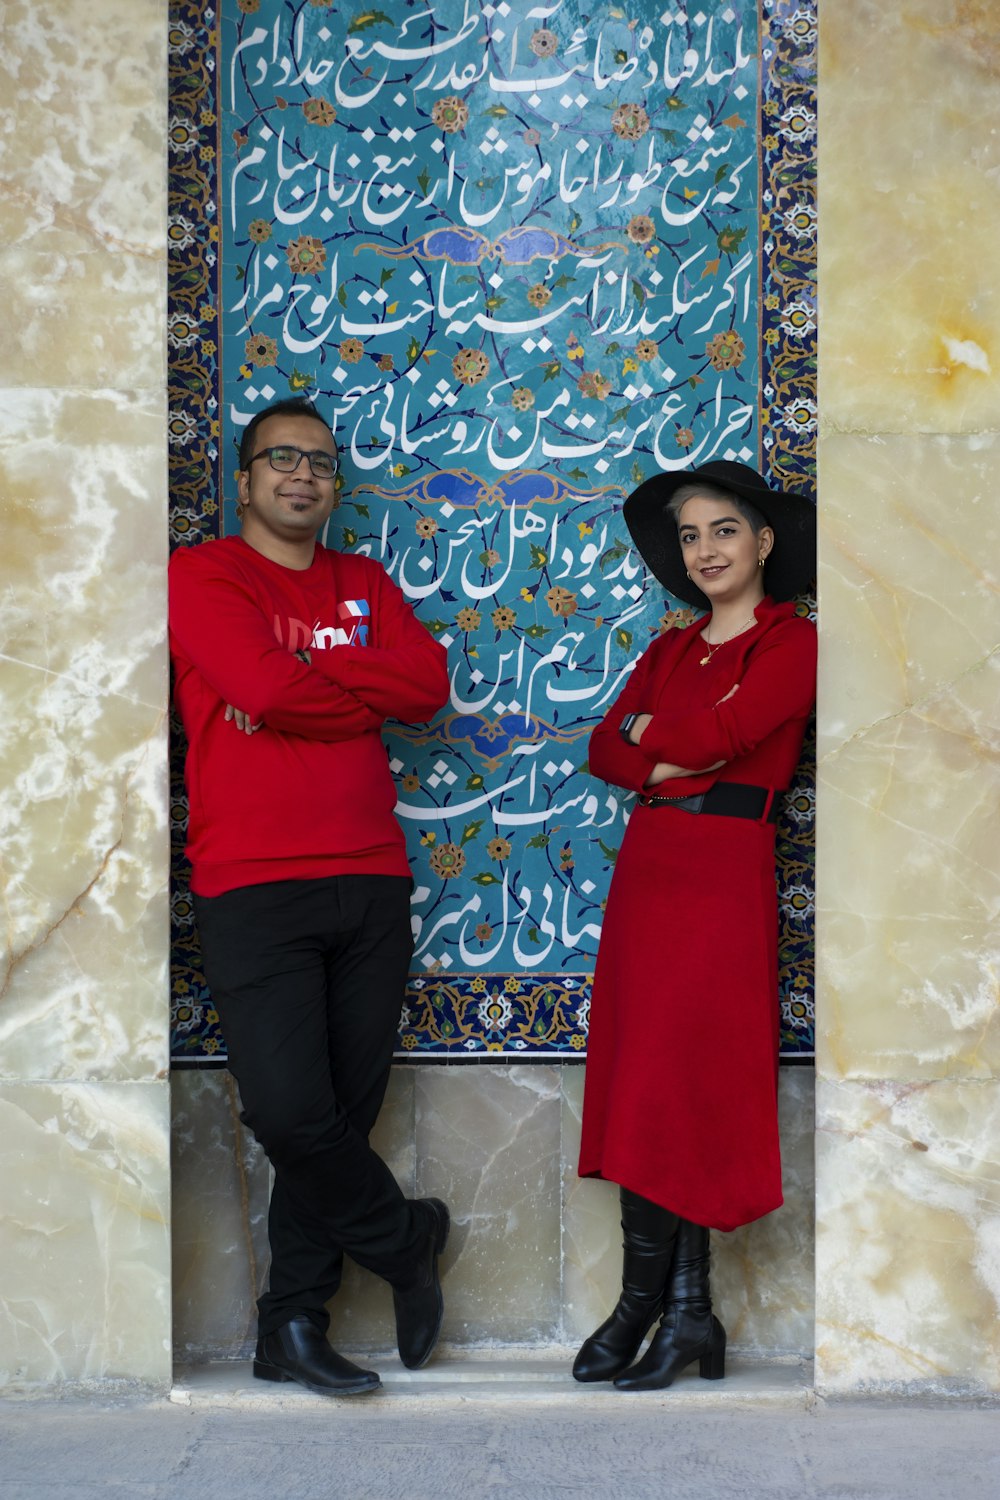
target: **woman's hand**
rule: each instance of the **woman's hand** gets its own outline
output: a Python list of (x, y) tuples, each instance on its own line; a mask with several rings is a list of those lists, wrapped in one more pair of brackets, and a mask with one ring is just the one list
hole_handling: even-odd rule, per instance
[[(721, 768), (727, 762), (720, 760), (706, 767), (700, 768), (684, 767), (665, 762), (657, 762), (643, 784), (646, 789), (654, 787), (665, 781), (694, 775), (705, 774)], [(638, 745), (644, 731), (653, 718), (652, 714), (645, 713), (637, 716), (630, 729), (628, 737), (632, 745)], [(724, 702), (737, 691), (738, 685), (736, 683), (719, 702)]]
[(635, 720), (630, 728), (628, 737), (631, 744), (637, 747), (645, 729), (651, 721), (653, 716), (647, 712), (636, 716)]
[[(657, 762), (644, 783), (645, 790), (654, 787), (665, 781), (695, 775), (705, 774), (721, 768), (727, 763), (723, 760), (719, 760), (711, 765), (701, 768), (691, 768), (678, 766), (667, 762)], [(646, 728), (651, 721), (653, 715), (646, 713), (637, 716), (630, 729), (628, 738), (633, 745), (638, 745)], [(716, 707), (733, 697), (739, 686), (738, 682), (717, 702)]]
[(644, 784), (644, 788), (648, 789), (668, 780), (697, 775), (706, 774), (719, 769), (727, 763), (720, 760), (712, 765), (702, 768), (686, 768), (659, 761), (654, 767)]

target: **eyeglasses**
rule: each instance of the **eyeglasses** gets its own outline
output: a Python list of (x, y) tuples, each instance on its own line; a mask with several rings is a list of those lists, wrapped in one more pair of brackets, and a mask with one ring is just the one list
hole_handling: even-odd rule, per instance
[(279, 472), (291, 473), (295, 471), (303, 458), (307, 458), (312, 473), (316, 478), (331, 479), (337, 475), (340, 467), (339, 458), (323, 450), (306, 451), (292, 445), (282, 445), (267, 448), (260, 451), (248, 462), (251, 464), (261, 457), (267, 457), (272, 468)]

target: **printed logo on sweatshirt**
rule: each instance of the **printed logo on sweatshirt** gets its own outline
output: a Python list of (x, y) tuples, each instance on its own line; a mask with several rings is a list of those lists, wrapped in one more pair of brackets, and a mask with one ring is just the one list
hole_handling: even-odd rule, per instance
[[(341, 603), (337, 609), (338, 619), (343, 623), (335, 632), (335, 638), (331, 644), (343, 644), (367, 646), (369, 641), (370, 607), (366, 600), (349, 600)], [(321, 644), (316, 638), (318, 632), (314, 629), (314, 644)]]
[(369, 642), (371, 615), (368, 600), (349, 600), (341, 603), (337, 608), (338, 625), (323, 625), (318, 619), (310, 626), (300, 619), (289, 617), (285, 619), (276, 614), (272, 619), (277, 642), (292, 652), (302, 649), (327, 649), (340, 645), (368, 646)]

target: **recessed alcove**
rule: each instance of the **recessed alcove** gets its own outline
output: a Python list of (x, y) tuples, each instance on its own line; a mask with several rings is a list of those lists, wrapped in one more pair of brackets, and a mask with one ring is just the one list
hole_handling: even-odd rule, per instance
[[(821, 625), (816, 1186), (809, 1188), (812, 1069), (786, 1068), (780, 1077), (789, 1203), (769, 1221), (718, 1241), (715, 1287), (735, 1344), (756, 1356), (811, 1348), (812, 1217), (816, 1215), (816, 1381), (819, 1391), (981, 1397), (1000, 1390), (1000, 1288), (996, 1273), (999, 1019), (996, 1001), (996, 457), (1000, 332), (994, 284), (996, 140), (984, 126), (994, 112), (996, 36), (989, 5), (911, 0), (890, 9), (861, 0), (820, 0), (823, 429), (819, 433)], [(183, 437), (166, 412), (168, 32), (190, 24), (190, 7), (151, 0), (69, 0), (55, 8), (8, 0), (0, 99), (8, 161), (0, 202), (8, 341), (0, 462), (4, 514), (3, 677), (5, 963), (0, 1011), (0, 1144), (3, 1190), (0, 1385), (6, 1391), (165, 1389), (172, 1379), (171, 1296), (179, 1359), (243, 1358), (251, 1338), (253, 1296), (263, 1270), (266, 1173), (238, 1126), (231, 1088), (220, 1070), (167, 1072), (166, 666), (163, 636), (167, 451)], [(570, 1343), (603, 1311), (616, 1277), (613, 1190), (571, 1179), (580, 1067), (551, 1061), (396, 1068), (380, 1138), (403, 1180), (448, 1188), (465, 1223), (447, 1274), (448, 1342), (467, 1351), (491, 1332)], [(385, 1299), (357, 1278), (341, 1333), (358, 1347), (388, 1345)], [(759, 13), (809, 29), (818, 7), (776, 0)], [(469, 1119), (495, 1121), (491, 1140), (467, 1140)]]
[[(646, 577), (620, 523), (620, 502), (644, 472), (718, 455), (764, 462), (775, 481), (811, 490), (815, 439), (815, 25), (743, 0), (713, 14), (647, 6), (576, 29), (560, 14), (544, 25), (527, 5), (483, 9), (489, 67), (450, 0), (387, 52), (381, 12), (359, 25), (319, 4), (295, 23), (272, 1), (224, 7), (216, 30), (196, 3), (181, 8), (173, 35), (171, 180), (172, 544), (181, 548), (232, 530), (231, 437), (256, 409), (291, 389), (317, 395), (345, 452), (345, 488), (327, 542), (380, 557), (450, 653), (454, 699), (429, 735), (391, 726), (388, 741), (415, 878), (417, 948), (390, 1091), (375, 1135), (408, 1193), (446, 1197), (454, 1212), (444, 1339), (454, 1347), (572, 1345), (604, 1317), (621, 1272), (617, 1190), (575, 1176), (591, 974), (604, 899), (623, 828), (622, 802), (583, 771), (587, 732), (648, 639), (691, 615)], [(245, 1356), (253, 1340), (253, 1298), (266, 1271), (267, 1166), (241, 1131), (233, 1082), (212, 1066), (226, 1046), (200, 972), (182, 859), (174, 848), (174, 1340), (180, 1359)], [(780, 1214), (716, 1240), (716, 1286), (733, 1345), (754, 1355), (812, 1355), (812, 743), (782, 828), (781, 1094), (787, 1204)], [(352, 1268), (332, 1310), (334, 1339), (373, 1352), (393, 1345), (389, 1291)], [(705, 1015), (704, 1053), (691, 1066), (711, 1068), (712, 1017)], [(184, 804), (178, 763), (173, 803)]]

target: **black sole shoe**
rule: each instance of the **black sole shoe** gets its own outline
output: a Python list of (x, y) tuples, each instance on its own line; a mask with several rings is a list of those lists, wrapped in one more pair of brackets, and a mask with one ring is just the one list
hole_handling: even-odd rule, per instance
[(644, 1307), (633, 1297), (623, 1294), (611, 1316), (582, 1344), (572, 1367), (573, 1378), (582, 1383), (592, 1383), (612, 1380), (632, 1365), (646, 1336), (662, 1310), (662, 1297), (658, 1296), (652, 1304)]
[(295, 1374), (262, 1360), (255, 1359), (253, 1363), (253, 1374), (256, 1379), (273, 1382), (288, 1382), (295, 1383), (314, 1393), (326, 1396), (345, 1396), (371, 1393), (381, 1388), (381, 1378), (374, 1372), (359, 1371), (358, 1376), (340, 1380), (333, 1384), (321, 1384), (311, 1379), (304, 1373)]
[(433, 1217), (419, 1270), (413, 1282), (404, 1288), (393, 1288), (397, 1335), (397, 1344), (401, 1360), (406, 1368), (415, 1370), (423, 1367), (431, 1357), (439, 1336), (443, 1317), (443, 1300), (437, 1263), (446, 1246), (450, 1229), (450, 1216), (448, 1208), (440, 1199), (421, 1200)]
[(321, 1330), (305, 1315), (297, 1315), (276, 1330), (259, 1338), (253, 1368), (254, 1378), (274, 1382), (293, 1382), (316, 1394), (331, 1396), (366, 1394), (380, 1388), (381, 1382), (378, 1374), (355, 1365), (332, 1348)]
[(633, 1392), (665, 1389), (671, 1385), (678, 1374), (697, 1360), (701, 1379), (720, 1380), (725, 1377), (726, 1333), (716, 1317), (712, 1316), (709, 1330), (699, 1342), (677, 1341), (674, 1327), (661, 1327), (640, 1361), (614, 1380), (616, 1389)]

